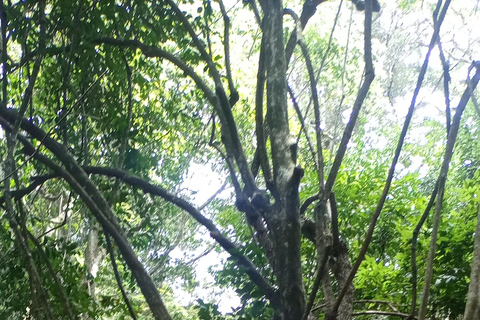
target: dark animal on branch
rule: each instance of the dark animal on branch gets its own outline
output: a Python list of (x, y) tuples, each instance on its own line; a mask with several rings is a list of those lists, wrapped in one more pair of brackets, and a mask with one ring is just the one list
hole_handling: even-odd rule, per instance
[[(355, 5), (357, 10), (362, 11), (366, 10), (365, 9), (365, 0), (351, 0)], [(372, 0), (372, 11), (375, 12), (379, 12), (381, 8), (380, 4), (378, 0)]]

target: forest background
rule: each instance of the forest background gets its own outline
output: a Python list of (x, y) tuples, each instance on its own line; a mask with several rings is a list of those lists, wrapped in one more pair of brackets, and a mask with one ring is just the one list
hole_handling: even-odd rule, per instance
[(129, 0), (117, 1), (1, 1), (0, 202), (0, 319), (273, 319), (277, 320), (480, 319), (480, 108), (475, 96), (480, 73), (480, 1), (421, 0), (285, 1), (274, 0), (222, 1)]

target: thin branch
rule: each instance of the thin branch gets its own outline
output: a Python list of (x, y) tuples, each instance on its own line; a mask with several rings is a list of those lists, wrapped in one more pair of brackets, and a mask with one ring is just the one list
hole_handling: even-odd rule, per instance
[(201, 211), (211, 203), (220, 193), (224, 191), (228, 183), (228, 180), (225, 180), (221, 187), (211, 196), (198, 208), (198, 211)]
[(195, 262), (204, 257), (214, 250), (216, 246), (216, 243), (208, 248), (203, 252), (195, 257), (185, 262), (185, 265), (193, 265)]
[[(310, 19), (315, 13), (318, 5), (319, 5), (327, 0), (305, 0), (302, 8), (302, 12), (300, 16), (300, 23), (302, 30), (304, 29)], [(295, 47), (297, 42), (297, 31), (298, 30), (294, 29), (291, 34), (286, 46), (286, 60), (287, 68)]]
[(118, 286), (121, 292), (123, 299), (124, 300), (130, 315), (132, 319), (136, 320), (137, 318), (135, 312), (127, 295), (121, 278), (118, 269), (117, 265), (114, 251), (110, 240), (110, 236), (107, 231), (105, 234), (105, 238), (107, 246), (107, 249), (109, 253), (112, 266), (116, 280)]
[(131, 127), (132, 123), (133, 111), (133, 103), (132, 74), (132, 70), (124, 54), (122, 52), (122, 56), (124, 61), (127, 78), (127, 85), (128, 83), (127, 92), (127, 106), (128, 104), (127, 110), (126, 125), (124, 130), (119, 152), (119, 158), (117, 163), (117, 167), (123, 168), (124, 164), (125, 153), (127, 149), (128, 145), (129, 134)]
[[(374, 71), (371, 48), (372, 14), (372, 0), (367, 0), (366, 2), (364, 36), (364, 48), (365, 70), (365, 80), (357, 95), (349, 122), (346, 127), (332, 167), (325, 186), (325, 195), (329, 196), (336, 178), (339, 169), (346, 151), (347, 145), (351, 136), (361, 108), (369, 90), (371, 84), (375, 76)], [(353, 267), (342, 288), (333, 307), (331, 316), (335, 315), (344, 297), (349, 289), (355, 274), (363, 258), (362, 252), (368, 248), (367, 244), (361, 252), (359, 257), (356, 263)], [(373, 233), (373, 227), (371, 232)]]
[[(429, 251), (427, 261), (423, 291), (422, 300), (419, 311), (419, 320), (425, 319), (431, 282), (433, 275), (433, 266), (436, 248), (437, 237), (438, 233), (445, 189), (445, 186), (450, 163), (453, 153), (457, 135), (459, 130), (461, 118), (467, 104), (471, 96), (470, 91), (475, 89), (480, 78), (480, 62), (473, 62), (470, 68), (469, 74), (472, 68), (477, 69), (472, 79), (468, 78), (467, 81), (471, 83), (471, 88), (467, 87), (457, 107), (448, 138), (444, 157), (439, 177), (438, 188), (438, 193), (436, 201), (435, 212)], [(446, 0), (445, 6), (448, 7), (450, 0)], [(444, 7), (442, 13), (446, 10)]]
[(266, 78), (266, 71), (265, 67), (266, 65), (265, 58), (266, 42), (265, 35), (262, 36), (259, 58), (257, 76), (257, 82), (255, 98), (255, 109), (256, 131), (257, 147), (260, 163), (265, 181), (267, 186), (273, 182), (272, 174), (267, 152), (266, 149), (266, 140), (263, 107), (264, 94)]
[[(340, 304), (341, 300), (348, 289), (348, 285), (352, 282), (354, 277), (364, 258), (370, 244), (377, 221), (380, 215), (389, 192), (395, 169), (397, 163), (402, 149), (408, 128), (412, 118), (416, 100), (422, 84), (427, 68), (431, 52), (437, 41), (441, 25), (443, 21), (450, 2), (450, 0), (446, 0), (446, 2), (439, 17), (438, 22), (435, 26), (433, 34), (430, 42), (428, 51), (417, 80), (417, 85), (414, 91), (413, 97), (399, 138), (395, 152), (382, 194), (372, 218), (363, 244), (358, 257), (354, 264), (345, 284), (337, 300), (335, 311)], [(370, 11), (371, 1), (367, 1), (367, 8), (366, 13)]]
[[(85, 203), (95, 217), (100, 223), (102, 227), (106, 228), (115, 240), (119, 249), (138, 284), (154, 316), (158, 320), (172, 320), (161, 298), (157, 288), (141, 263), (138, 258), (110, 207), (105, 199), (73, 157), (64, 146), (48, 136), (44, 131), (25, 119), (21, 119), (21, 128), (33, 137), (38, 140), (44, 139), (44, 145), (60, 160), (67, 170), (63, 168), (50, 159), (38, 153), (35, 154), (35, 158), (43, 163), (58, 175), (62, 176)], [(5, 106), (0, 106), (0, 123), (8, 133), (12, 130), (12, 124), (19, 119), (18, 114), (15, 110), (5, 108)], [(31, 143), (25, 138), (19, 135), (18, 139), (25, 146), (24, 151), (31, 155), (35, 153), (35, 149)]]
[[(158, 196), (184, 210), (190, 214), (194, 219), (209, 230), (212, 237), (243, 266), (247, 269), (246, 273), (251, 277), (252, 281), (258, 285), (269, 299), (275, 300), (276, 294), (274, 290), (260, 274), (250, 260), (238, 251), (238, 248), (226, 237), (219, 231), (213, 222), (204, 216), (194, 207), (186, 201), (178, 197), (159, 186), (153, 185), (146, 181), (130, 174), (124, 171), (105, 167), (90, 167), (84, 167), (85, 172), (89, 174), (96, 174), (118, 179), (122, 182), (141, 189), (144, 193)], [(57, 173), (44, 176), (38, 176), (34, 179), (51, 179), (59, 175)]]
[[(392, 302), (388, 301), (371, 299), (363, 299), (361, 300), (356, 300), (352, 302), (355, 304), (381, 304), (386, 305), (392, 309), (394, 311), (398, 312), (398, 310)], [(313, 312), (317, 311), (326, 307), (326, 304), (324, 303), (321, 304), (313, 308), (312, 311)]]
[(416, 226), (413, 232), (411, 248), (412, 255), (411, 259), (412, 269), (412, 296), (410, 316), (408, 320), (412, 320), (415, 316), (416, 307), (417, 299), (417, 279), (418, 275), (416, 249), (418, 240), (418, 236), (422, 227), (428, 216), (430, 211), (435, 203), (436, 198), (438, 190), (438, 178), (433, 189), (431, 196), (422, 216)]
[[(292, 34), (287, 45), (287, 65), (293, 52), (295, 46), (293, 41), (299, 40), (303, 53), (308, 52), (307, 48), (302, 39), (301, 32), (310, 18), (316, 12), (316, 6), (324, 1), (319, 1), (315, 3), (308, 0), (304, 3), (302, 14), (300, 20), (300, 24), (296, 18), (296, 28)], [(342, 0), (339, 5), (338, 9), (330, 35), (328, 45), (321, 62), (321, 65), (313, 82), (310, 80), (312, 94), (312, 98), (314, 103), (316, 124), (315, 129), (317, 136), (317, 149), (323, 153), (321, 145), (321, 132), (319, 110), (318, 101), (318, 97), (315, 99), (314, 95), (317, 96), (316, 89), (316, 84), (319, 78), (327, 57), (330, 51), (334, 33), (343, 2)], [(322, 160), (320, 162), (317, 158), (316, 163), (322, 163), (315, 166), (319, 176), (320, 185), (319, 186), (320, 192), (323, 192), (324, 176), (324, 167), (323, 155), (319, 153), (318, 158)], [(317, 198), (310, 199), (314, 200), (310, 203), (302, 205), (301, 213), (304, 213), (310, 204), (314, 201), (319, 199)], [(309, 138), (305, 130), (306, 137), (310, 147)], [(309, 69), (309, 75), (312, 79), (310, 70)], [(304, 126), (303, 121), (302, 123), (302, 129)], [(342, 74), (342, 83), (343, 81), (343, 72)], [(308, 112), (309, 104), (306, 111)], [(296, 15), (292, 15), (295, 19)], [(307, 69), (309, 64), (307, 62)], [(299, 112), (296, 107), (297, 113)], [(349, 40), (350, 32), (349, 34), (348, 38)]]
[[(227, 165), (232, 182), (237, 198), (242, 198), (243, 200), (243, 195), (240, 184), (237, 178), (232, 160), (231, 158), (224, 154), (224, 153), (218, 145), (218, 144), (214, 142), (211, 138), (209, 145), (217, 151), (225, 161)], [(215, 123), (213, 123), (213, 128), (215, 125)]]
[(209, 71), (213, 78), (216, 86), (221, 86), (221, 77), (211, 57), (206, 50), (204, 44), (200, 40), (197, 35), (191, 24), (188, 20), (187, 16), (182, 12), (176, 3), (172, 0), (164, 0), (173, 10), (176, 18), (180, 21), (187, 31), (191, 38), (194, 46), (196, 47), (200, 54), (202, 58), (207, 64)]
[(34, 244), (37, 248), (40, 255), (53, 279), (59, 293), (60, 299), (61, 299), (67, 314), (70, 319), (76, 319), (72, 311), (68, 297), (59, 278), (57, 273), (53, 267), (43, 248), (38, 240), (39, 237), (35, 237), (28, 229), (24, 224), (22, 227), (25, 231), (30, 239)]
[(361, 311), (353, 312), (352, 314), (353, 316), (370, 315), (390, 316), (394, 317), (407, 318), (409, 317), (409, 314), (398, 312), (387, 311), (375, 310), (364, 310), (366, 311)]
[[(306, 116), (307, 115), (303, 116), (295, 96), (293, 91), (287, 82), (287, 89), (290, 96), (290, 99), (292, 103), (297, 114), (297, 116), (301, 124), (301, 128), (298, 136), (300, 137), (302, 130), (304, 134), (313, 160), (314, 168), (318, 173), (317, 157), (312, 143), (309, 135), (308, 134), (305, 123)], [(298, 142), (298, 137), (297, 139), (297, 144)]]
[(398, 310), (395, 306), (391, 301), (378, 300), (372, 299), (364, 299), (362, 300), (356, 300), (355, 299), (354, 304), (382, 304), (386, 305), (394, 311), (398, 312)]
[[(120, 49), (124, 63), (127, 79), (127, 119), (120, 145), (118, 158), (116, 164), (116, 168), (123, 169), (124, 165), (125, 154), (128, 146), (129, 134), (131, 128), (133, 113), (133, 97), (132, 70), (126, 57), (123, 48)], [(117, 265), (115, 251), (112, 245), (109, 232), (103, 227), (106, 242), (107, 250), (109, 253), (112, 267), (118, 287), (130, 315), (132, 319), (136, 320), (137, 317), (130, 300), (125, 290), (122, 279), (120, 276)], [(120, 180), (117, 178), (110, 194), (109, 205), (112, 206), (115, 201), (120, 185)], [(99, 232), (95, 229), (89, 232)], [(116, 33), (118, 37), (117, 25), (116, 27)]]
[(225, 62), (226, 74), (230, 93), (230, 97), (229, 101), (232, 108), (239, 99), (239, 95), (234, 85), (233, 78), (231, 70), (230, 55), (230, 41), (229, 43), (230, 18), (229, 18), (223, 2), (222, 0), (217, 0), (219, 4), (222, 15), (224, 22), (224, 39), (223, 43), (224, 47)]
[(309, 316), (316, 298), (318, 290), (320, 286), (321, 281), (326, 271), (326, 266), (331, 253), (331, 249), (330, 247), (326, 247), (320, 264), (318, 267), (315, 277), (314, 284), (313, 282), (312, 290), (309, 296), (304, 315), (303, 314), (302, 320), (307, 320)]
[[(340, 14), (343, 3), (343, 0), (341, 0), (334, 20), (334, 23), (331, 30), (327, 47), (322, 58), (321, 63), (316, 75), (316, 81), (319, 81), (320, 76), (321, 72), (325, 66), (326, 60), (330, 51), (334, 33)], [(348, 32), (347, 43), (347, 48), (345, 54), (347, 54), (348, 50), (348, 43), (350, 35), (350, 32)], [(345, 66), (344, 64), (344, 69), (342, 70), (345, 70)], [(342, 85), (342, 90), (343, 88), (343, 83)], [(343, 81), (343, 76), (342, 79)]]
[(256, 1), (257, 0), (250, 0), (252, 1), (248, 1), (248, 2), (252, 8), (252, 9), (254, 13), (255, 19), (258, 25), (261, 27), (261, 20), (260, 13), (257, 6)]
[(353, 132), (358, 116), (375, 76), (372, 58), (371, 45), (371, 22), (372, 18), (371, 11), (365, 9), (365, 24), (364, 41), (365, 77), (364, 81), (358, 92), (349, 121), (346, 126), (332, 166), (325, 185), (325, 194), (327, 195), (331, 192), (344, 157), (349, 142)]
[(443, 49), (440, 38), (439, 36), (437, 43), (437, 47), (439, 48), (439, 54), (443, 69), (444, 91), (445, 101), (446, 115), (446, 119), (447, 137), (450, 130), (451, 122), (450, 98), (449, 83), (451, 80), (449, 68), (449, 63), (446, 59), (444, 54)]
[(39, 239), (52, 232), (60, 228), (61, 228), (66, 225), (68, 217), (68, 212), (69, 211), (65, 210), (64, 218), (62, 222), (54, 227), (44, 232), (39, 236), (36, 238)]
[(322, 132), (320, 122), (320, 108), (318, 98), (317, 88), (316, 83), (316, 79), (314, 73), (313, 67), (308, 49), (306, 44), (304, 41), (302, 32), (303, 32), (298, 16), (291, 10), (285, 8), (284, 13), (288, 14), (292, 16), (294, 20), (296, 25), (296, 29), (297, 41), (301, 49), (306, 65), (309, 77), (310, 88), (311, 92), (311, 97), (313, 101), (314, 106), (315, 124), (315, 129), (317, 146), (316, 155), (316, 161), (318, 168), (317, 172), (319, 184), (319, 193), (323, 192), (324, 188), (324, 163), (322, 141)]

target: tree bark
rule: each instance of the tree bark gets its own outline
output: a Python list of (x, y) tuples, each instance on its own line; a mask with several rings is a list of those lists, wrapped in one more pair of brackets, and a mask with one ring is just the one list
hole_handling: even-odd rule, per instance
[(267, 117), (270, 133), (273, 174), (275, 189), (273, 193), (275, 202), (267, 212), (266, 217), (274, 239), (275, 263), (275, 273), (277, 278), (281, 300), (281, 310), (277, 310), (276, 319), (291, 320), (300, 320), (306, 308), (306, 303), (301, 266), (301, 251), (300, 208), (298, 190), (299, 184), (303, 174), (303, 170), (295, 166), (294, 151), (295, 143), (290, 134), (289, 129), (287, 104), (286, 63), (284, 45), (283, 22), (283, 5), (281, 0), (268, 0), (261, 2), (264, 13), (264, 30), (265, 47), (267, 60), (266, 64), (267, 102)]

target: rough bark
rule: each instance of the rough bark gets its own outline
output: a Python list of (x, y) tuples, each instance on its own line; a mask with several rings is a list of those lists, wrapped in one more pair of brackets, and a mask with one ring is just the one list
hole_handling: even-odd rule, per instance
[(303, 170), (295, 167), (294, 146), (289, 130), (287, 105), (286, 62), (284, 49), (283, 20), (283, 5), (281, 0), (269, 0), (261, 2), (264, 14), (264, 33), (266, 56), (270, 58), (266, 62), (267, 104), (267, 121), (269, 125), (271, 145), (273, 176), (275, 187), (274, 197), (276, 201), (266, 214), (274, 240), (275, 260), (275, 273), (277, 278), (281, 300), (281, 310), (277, 311), (276, 319), (295, 320), (302, 318), (306, 305), (301, 266), (301, 255), (300, 248), (301, 240), (298, 187), (303, 174)]

